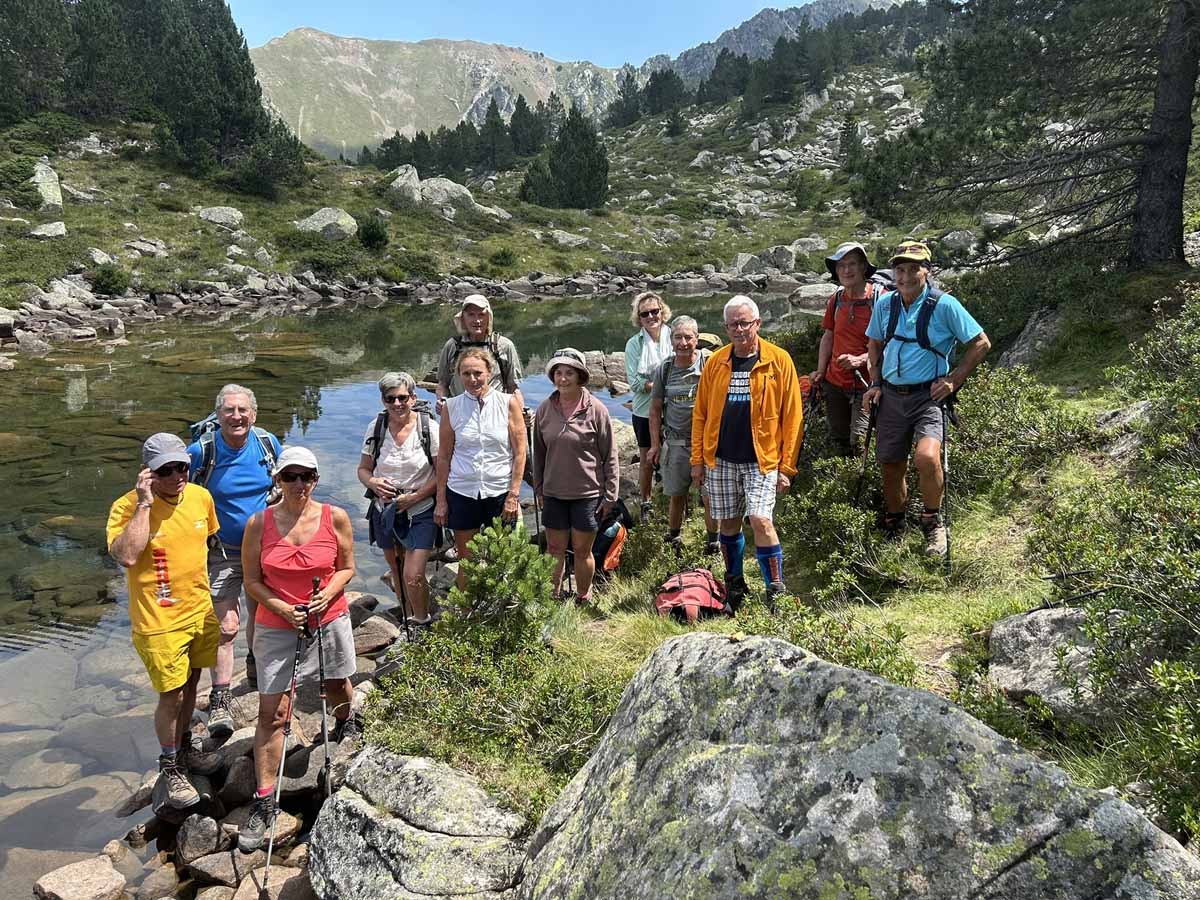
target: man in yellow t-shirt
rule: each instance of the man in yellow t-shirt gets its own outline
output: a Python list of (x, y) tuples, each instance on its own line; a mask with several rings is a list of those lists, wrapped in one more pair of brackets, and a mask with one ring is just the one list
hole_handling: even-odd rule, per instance
[(116, 500), (111, 508), (106, 531), (110, 555), (126, 569), (133, 643), (160, 697), (153, 721), (160, 746), (160, 783), (155, 790), (156, 801), (181, 810), (199, 803), (199, 796), (187, 773), (210, 774), (220, 766), (220, 754), (196, 752), (191, 744), (190, 725), (201, 671), (214, 665), (220, 632), (210, 598), (207, 565), (208, 538), (219, 529), (214, 503), (206, 488), (188, 482), (190, 459), (183, 441), (171, 433), (158, 433), (147, 439), (142, 448), (142, 463), (135, 488)]

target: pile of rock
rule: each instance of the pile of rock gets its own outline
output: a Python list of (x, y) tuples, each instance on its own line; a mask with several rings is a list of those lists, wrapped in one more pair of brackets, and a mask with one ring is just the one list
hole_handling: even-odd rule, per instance
[[(37, 881), (35, 895), (46, 900), (92, 900), (124, 897), (126, 889), (147, 900), (184, 896), (215, 900), (256, 899), (266, 857), (264, 850), (244, 855), (236, 849), (237, 833), (249, 813), (256, 784), (252, 752), (259, 697), (242, 678), (235, 685), (234, 732), (223, 740), (204, 739), (204, 750), (220, 754), (220, 768), (210, 776), (189, 776), (200, 797), (199, 803), (185, 809), (171, 808), (155, 790), (158, 772), (147, 772), (141, 784), (114, 812), (124, 818), (150, 806), (154, 816), (107, 846), (102, 855), (55, 870)], [(320, 741), (320, 703), (316, 685), (303, 685), (299, 690), (281, 791), (283, 812), (278, 816), (271, 879), (272, 896), (287, 883), (283, 896), (297, 900), (313, 897), (307, 874), (308, 843), (304, 836), (325, 796), (320, 776), (325, 757)], [(358, 659), (354, 704), (358, 711), (374, 686), (373, 675), (380, 659), (402, 651), (402, 627), (390, 612), (380, 612), (378, 597), (347, 591)], [(339, 788), (360, 745), (355, 740), (331, 748), (332, 789)], [(153, 841), (160, 852), (143, 865), (137, 854)], [(206, 700), (201, 700), (195, 726), (202, 735)]]

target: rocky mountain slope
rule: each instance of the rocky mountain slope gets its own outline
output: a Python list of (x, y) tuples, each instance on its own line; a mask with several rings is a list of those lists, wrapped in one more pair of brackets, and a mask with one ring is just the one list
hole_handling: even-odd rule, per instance
[(397, 131), (412, 137), (418, 130), (432, 131), (443, 125), (450, 127), (465, 119), (481, 124), (493, 96), (505, 117), (511, 114), (517, 95), (523, 93), (532, 106), (553, 92), (589, 113), (603, 110), (615, 97), (618, 71), (583, 62), (559, 62), (535, 51), (467, 41), (429, 40), (414, 43), (341, 37), (302, 27), (250, 51), (268, 104), (282, 116), (306, 144), (327, 155), (356, 154), (363, 145), (374, 146)]
[(692, 87), (710, 74), (721, 50), (728, 49), (736, 54), (745, 54), (751, 59), (767, 58), (779, 37), (791, 37), (804, 22), (814, 27), (819, 27), (844, 14), (859, 14), (869, 8), (887, 8), (897, 5), (902, 0), (816, 0), (806, 5), (784, 9), (765, 9), (737, 27), (725, 31), (716, 39), (685, 51), (673, 60), (663, 57), (653, 58), (654, 68), (671, 67)]
[[(524, 94), (531, 107), (554, 91), (565, 101), (598, 116), (615, 97), (621, 71), (584, 62), (559, 62), (535, 51), (468, 41), (428, 40), (415, 43), (342, 37), (302, 27), (250, 51), (267, 102), (309, 146), (329, 156), (355, 156), (363, 145), (374, 146), (397, 131), (411, 137), (419, 130), (431, 132), (444, 125), (450, 128), (465, 119), (481, 124), (493, 96), (506, 119), (511, 113), (518, 94)], [(900, 0), (818, 0), (807, 5), (780, 10), (767, 9), (715, 39), (683, 52), (674, 60), (665, 54), (650, 58), (635, 71), (642, 80), (655, 70), (672, 67), (692, 86), (710, 73), (719, 52), (726, 48), (754, 59), (766, 57), (780, 36), (791, 36), (804, 21), (819, 27), (840, 15), (893, 6)]]

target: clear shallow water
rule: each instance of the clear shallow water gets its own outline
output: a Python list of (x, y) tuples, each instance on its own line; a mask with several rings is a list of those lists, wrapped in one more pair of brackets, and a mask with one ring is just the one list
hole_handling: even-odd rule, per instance
[[(256, 390), (260, 425), (317, 453), (323, 467), (317, 497), (348, 509), (354, 522), (358, 574), (350, 588), (378, 593), (386, 562), (367, 542), (362, 491), (355, 474), (364, 430), (380, 408), (375, 381), (384, 370), (401, 369), (423, 379), (451, 330), (452, 307), (439, 306), (347, 311), (279, 320), (186, 322), (132, 333), (129, 346), (65, 348), (42, 360), (19, 360), (17, 370), (0, 378), (0, 628), (0, 896), (26, 897), (36, 876), (96, 850), (140, 819), (115, 820), (110, 811), (138, 782), (157, 754), (149, 718), (155, 699), (130, 643), (124, 576), (104, 551), (104, 527), (110, 503), (134, 484), (142, 439), (156, 430), (186, 434), (187, 424), (206, 415), (221, 384), (235, 381)], [(620, 351), (631, 332), (627, 298), (573, 298), (524, 304), (497, 304), (497, 328), (516, 342), (528, 377), (521, 384), (528, 404), (533, 407), (552, 391), (543, 364), (556, 347)], [(671, 299), (673, 311), (697, 317), (702, 329), (719, 332), (723, 297)], [(630, 420), (622, 399), (600, 394), (616, 418)], [(762, 302), (765, 320), (787, 311), (786, 300)]]

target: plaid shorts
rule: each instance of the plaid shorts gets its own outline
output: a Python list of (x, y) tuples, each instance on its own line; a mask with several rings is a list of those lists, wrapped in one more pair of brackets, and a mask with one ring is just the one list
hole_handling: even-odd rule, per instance
[(776, 499), (777, 471), (762, 474), (757, 463), (732, 463), (718, 458), (715, 467), (707, 469), (704, 485), (704, 492), (710, 502), (709, 511), (715, 519), (727, 519), (740, 518), (746, 515), (768, 518), (772, 516)]

